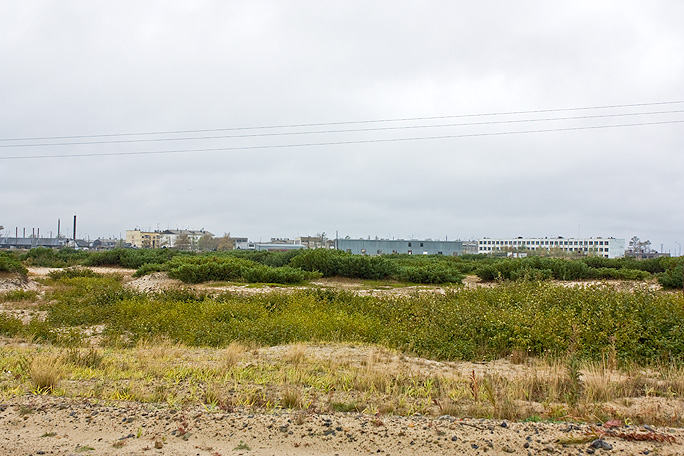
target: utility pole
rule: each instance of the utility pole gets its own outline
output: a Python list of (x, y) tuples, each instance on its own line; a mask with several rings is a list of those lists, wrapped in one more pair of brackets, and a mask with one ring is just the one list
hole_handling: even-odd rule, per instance
[[(682, 262), (682, 270), (683, 288), (682, 290), (684, 294), (684, 262)], [(681, 260), (681, 245), (679, 242), (675, 241), (674, 241), (679, 247), (679, 256)]]

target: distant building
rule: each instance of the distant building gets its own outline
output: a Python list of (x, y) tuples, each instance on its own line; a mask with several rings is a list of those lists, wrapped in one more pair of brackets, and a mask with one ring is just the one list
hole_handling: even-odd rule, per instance
[(334, 245), (334, 241), (333, 241), (321, 236), (303, 236), (298, 238), (297, 238), (296, 242), (303, 245), (308, 249), (325, 248), (332, 248)]
[(248, 238), (244, 237), (233, 237), (234, 247), (234, 249), (239, 250), (255, 250), (255, 243), (249, 241)]
[(470, 254), (478, 254), (478, 242), (476, 241), (463, 241), (462, 253), (463, 255)]
[(92, 242), (91, 247), (96, 250), (110, 250), (115, 248), (123, 244), (121, 240), (115, 239), (109, 239), (99, 238)]
[(177, 241), (180, 236), (187, 236), (189, 240), (191, 245), (196, 245), (200, 238), (206, 235), (213, 236), (215, 235), (209, 231), (203, 230), (177, 230), (165, 230), (160, 233), (160, 239), (163, 247), (167, 247), (172, 248), (175, 246)]
[(50, 238), (28, 237), (24, 237), (20, 238), (16, 237), (0, 237), (0, 249), (30, 249), (39, 247), (52, 248), (58, 249), (67, 245), (67, 240), (64, 238)]
[(478, 253), (485, 254), (491, 254), (499, 252), (510, 252), (524, 250), (534, 251), (539, 250), (546, 250), (552, 253), (555, 251), (580, 254), (591, 254), (602, 257), (609, 258), (619, 258), (625, 256), (625, 240), (613, 238), (570, 238), (566, 239), (561, 237), (553, 238), (484, 238), (478, 240)]
[(126, 230), (126, 242), (135, 248), (157, 248), (161, 247), (161, 232), (157, 231), (144, 231), (136, 229), (134, 230)]
[(336, 239), (335, 242), (337, 250), (345, 251), (350, 253), (364, 255), (400, 254), (419, 255), (441, 255), (454, 256), (463, 254), (463, 241), (457, 241), (411, 240), (365, 239)]
[(671, 257), (670, 253), (661, 253), (656, 251), (640, 252), (634, 252), (629, 250), (625, 253), (625, 257), (630, 258), (641, 260), (646, 259), (651, 259), (665, 257)]
[(304, 245), (291, 243), (254, 243), (255, 250), (260, 251), (281, 251), (298, 250), (306, 248)]

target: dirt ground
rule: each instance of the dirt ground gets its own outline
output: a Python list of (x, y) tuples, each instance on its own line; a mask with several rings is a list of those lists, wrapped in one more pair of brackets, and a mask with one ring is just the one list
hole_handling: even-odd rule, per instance
[[(390, 455), (409, 454), (422, 455), (461, 454), (465, 455), (550, 454), (577, 455), (581, 454), (670, 455), (684, 455), (684, 431), (680, 429), (659, 429), (639, 427), (613, 427), (552, 423), (521, 423), (475, 419), (463, 419), (446, 416), (435, 418), (420, 416), (405, 417), (364, 415), (355, 413), (313, 414), (301, 412), (278, 412), (271, 414), (257, 414), (242, 412), (211, 411), (201, 407), (181, 410), (163, 408), (135, 403), (99, 404), (91, 401), (62, 399), (48, 396), (25, 396), (0, 403), (0, 455), (25, 455), (51, 454), (56, 455), (229, 455), (346, 455), (377, 454)], [(664, 441), (627, 441), (624, 436), (657, 438)]]
[[(30, 394), (0, 398), (0, 455), (203, 455), (213, 456), (236, 455), (353, 455), (370, 454), (395, 455), (404, 454), (427, 455), (457, 454), (470, 455), (546, 454), (573, 455), (596, 454), (645, 455), (684, 455), (684, 429), (677, 428), (625, 425), (621, 422), (588, 424), (502, 421), (453, 417), (371, 415), (352, 412), (320, 413), (278, 410), (270, 413), (256, 413), (251, 410), (225, 410), (203, 406), (179, 409), (163, 404), (124, 402), (105, 403), (87, 398), (69, 398)], [(443, 363), (422, 359), (402, 357), (415, 370), (424, 372), (469, 371), (493, 371), (513, 377), (520, 374), (523, 366), (500, 360), (489, 363)], [(155, 291), (180, 284), (160, 272), (134, 280), (131, 269), (93, 268), (96, 272), (119, 273), (129, 286), (139, 290)], [(439, 287), (392, 287), (374, 288), (361, 281), (319, 280), (317, 286), (342, 288), (362, 293), (390, 293), (443, 292)], [(23, 289), (41, 292), (41, 286), (35, 279), (47, 276), (49, 268), (31, 268), (28, 282), (0, 277), (0, 291)], [(322, 345), (316, 348), (315, 356), (362, 360), (369, 356), (352, 347)], [(205, 289), (246, 293), (268, 293), (272, 288), (252, 288), (240, 285), (208, 284)], [(265, 347), (265, 356), (281, 356), (289, 347)], [(668, 404), (656, 401), (642, 406), (664, 407)], [(477, 280), (470, 279), (465, 286), (481, 286)], [(19, 309), (29, 315), (35, 315), (33, 309)]]

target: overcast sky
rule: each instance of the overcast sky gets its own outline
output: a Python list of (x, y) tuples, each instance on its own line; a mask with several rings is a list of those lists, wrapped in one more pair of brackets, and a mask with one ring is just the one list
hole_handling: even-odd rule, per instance
[[(64, 232), (77, 214), (79, 235), (93, 238), (125, 235), (125, 229), (204, 228), (218, 235), (228, 232), (254, 240), (326, 233), (330, 236), (461, 239), (504, 236), (629, 237), (636, 235), (675, 253), (684, 241), (684, 123), (568, 130), (581, 127), (684, 121), (684, 112), (646, 113), (684, 110), (684, 103), (473, 117), (438, 117), (684, 101), (684, 2), (678, 1), (348, 1), (102, 1), (0, 2), (0, 224), (13, 236), (16, 228), (56, 234), (58, 217)], [(12, 141), (6, 139), (223, 129), (211, 132)], [(433, 119), (242, 130), (227, 129), (429, 117)], [(36, 144), (182, 138), (204, 139), (48, 146)], [(411, 126), (422, 128), (303, 134), (313, 132)], [(129, 152), (178, 151), (222, 148), (227, 150), (134, 155)], [(579, 116), (605, 117), (529, 122), (518, 121)], [(436, 136), (453, 137), (404, 141), (359, 142)], [(495, 133), (555, 129), (560, 131), (500, 135)], [(343, 143), (266, 149), (260, 146)], [(207, 140), (206, 136), (261, 135)], [(75, 154), (89, 156), (50, 158), (28, 157)], [(483, 125), (444, 125), (515, 121)]]

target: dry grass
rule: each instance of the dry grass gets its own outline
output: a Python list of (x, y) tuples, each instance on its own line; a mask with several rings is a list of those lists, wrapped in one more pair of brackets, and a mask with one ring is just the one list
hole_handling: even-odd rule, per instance
[(220, 365), (223, 370), (228, 370), (237, 364), (242, 359), (246, 352), (248, 352), (250, 348), (243, 344), (237, 342), (233, 342), (227, 347), (221, 351), (220, 358)]
[(64, 369), (64, 363), (61, 355), (56, 352), (51, 354), (39, 355), (34, 356), (28, 367), (30, 378), (35, 392), (40, 393), (52, 393), (57, 387), (62, 377)]
[(529, 418), (558, 420), (579, 419), (592, 422), (608, 419), (630, 420), (636, 423), (684, 425), (684, 369), (668, 365), (660, 369), (631, 368), (624, 370), (611, 370), (603, 363), (584, 362), (578, 366), (579, 378), (573, 383), (567, 361), (528, 360), (523, 366), (501, 361), (487, 365), (449, 363), (436, 365), (430, 361), (398, 356), (381, 348), (337, 345), (300, 345), (260, 349), (255, 354), (250, 347), (234, 344), (224, 349), (195, 349), (160, 341), (158, 346), (148, 343), (132, 348), (111, 349), (104, 353), (96, 349), (61, 349), (54, 347), (3, 347), (0, 359), (0, 370), (20, 373), (0, 384), (0, 396), (20, 395), (30, 391), (109, 400), (127, 400), (164, 403), (177, 407), (192, 403), (225, 409), (237, 408), (271, 410), (282, 408), (311, 411), (364, 411), (368, 413), (444, 415), (520, 420)]
[(286, 387), (282, 394), (281, 403), (284, 408), (291, 409), (298, 409), (302, 408), (302, 400), (301, 393), (298, 389), (290, 387)]
[(283, 359), (291, 363), (298, 364), (302, 363), (306, 358), (307, 354), (306, 352), (307, 350), (305, 345), (301, 344), (295, 344), (288, 349), (283, 355)]

